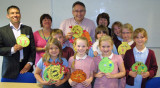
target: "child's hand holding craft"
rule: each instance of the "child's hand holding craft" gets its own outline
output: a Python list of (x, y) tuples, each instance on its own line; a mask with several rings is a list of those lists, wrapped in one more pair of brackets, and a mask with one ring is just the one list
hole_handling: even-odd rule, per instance
[(103, 72), (99, 72), (94, 76), (100, 78), (105, 74)]
[(73, 34), (73, 32), (68, 32), (66, 36), (66, 38), (67, 40), (71, 38)]
[(82, 82), (83, 86), (87, 87), (91, 84), (92, 80), (91, 78), (87, 79), (86, 80)]
[(107, 73), (105, 73), (105, 76), (108, 78), (115, 78), (115, 74)]
[(130, 76), (135, 78), (137, 76), (137, 72), (130, 71), (129, 74)]
[(52, 84), (56, 84), (54, 85), (59, 86), (64, 83), (62, 80), (57, 80)]
[(73, 81), (70, 79), (69, 78), (69, 83), (71, 86), (75, 86), (79, 83)]
[(146, 78), (150, 76), (150, 74), (147, 70), (147, 72), (142, 72), (141, 74), (143, 78)]

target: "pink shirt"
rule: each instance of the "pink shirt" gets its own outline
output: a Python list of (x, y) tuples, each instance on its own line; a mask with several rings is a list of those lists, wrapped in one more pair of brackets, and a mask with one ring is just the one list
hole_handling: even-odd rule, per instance
[[(44, 39), (40, 36), (39, 31), (35, 31), (37, 32), (34, 32), (34, 37), (35, 43), (35, 47), (40, 47), (44, 48), (46, 46), (46, 42), (45, 39)], [(44, 53), (45, 52), (36, 52), (36, 53), (35, 66), (40, 59)]]
[(92, 39), (92, 42), (96, 41), (95, 40), (95, 36), (94, 38), (95, 34), (95, 31), (96, 27), (93, 21), (87, 18), (84, 18), (81, 23), (82, 24), (78, 24), (74, 19), (75, 18), (70, 18), (65, 20), (60, 24), (60, 28), (63, 32), (65, 36), (68, 32), (71, 32), (71, 30), (70, 26), (74, 27), (72, 26), (77, 25), (78, 25), (82, 27), (84, 31), (85, 29), (88, 33), (89, 32), (90, 35)]
[[(101, 77), (103, 78), (96, 78), (94, 85), (94, 88), (118, 88), (118, 79), (112, 78), (114, 79), (110, 79), (106, 78), (106, 76)], [(123, 63), (123, 60), (121, 56), (119, 55), (113, 54), (112, 58), (109, 60), (112, 60), (114, 64), (114, 68), (113, 72), (110, 73), (114, 74), (120, 72), (118, 71), (119, 65)], [(96, 70), (97, 68), (99, 73), (100, 71), (98, 68), (99, 63), (102, 59), (101, 60), (100, 56), (96, 56), (98, 57), (94, 57), (94, 61), (96, 66)]]
[[(87, 76), (87, 80), (89, 78), (91, 73), (93, 73), (94, 69), (95, 71), (95, 66), (93, 58), (92, 58), (88, 56), (84, 59), (81, 59), (77, 60), (76, 58), (75, 63), (75, 69), (80, 69), (84, 71), (82, 72), (85, 72)], [(70, 56), (69, 63), (69, 68), (71, 68), (71, 72), (73, 72), (73, 69), (71, 67), (72, 63), (74, 60), (74, 56), (72, 56), (71, 58)], [(82, 87), (84, 86), (80, 83), (79, 83), (74, 87), (71, 88), (85, 88), (87, 87)], [(86, 88), (91, 88), (91, 85), (90, 85)]]

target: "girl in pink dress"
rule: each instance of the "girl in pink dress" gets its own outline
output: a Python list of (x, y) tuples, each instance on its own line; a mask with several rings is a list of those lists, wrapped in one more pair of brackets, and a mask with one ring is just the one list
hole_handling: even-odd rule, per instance
[(73, 88), (91, 88), (91, 83), (93, 79), (93, 72), (95, 68), (94, 61), (93, 59), (86, 54), (88, 50), (89, 46), (88, 41), (85, 37), (80, 37), (76, 39), (73, 46), (75, 50), (75, 52), (74, 56), (70, 57), (69, 62), (69, 67), (71, 70), (71, 72), (75, 71), (76, 69), (80, 69), (84, 71), (82, 72), (85, 72), (87, 76), (86, 80), (81, 83), (78, 83), (71, 80), (71, 78), (69, 79), (69, 83), (72, 87)]
[[(100, 38), (99, 43), (99, 47), (102, 53), (100, 56), (94, 57), (95, 64), (96, 68), (94, 75), (96, 78), (94, 85), (94, 88), (118, 88), (119, 84), (118, 86), (118, 78), (124, 77), (125, 75), (125, 69), (122, 57), (120, 56), (122, 55), (117, 55), (112, 53), (113, 46), (113, 42), (110, 36), (104, 36)], [(99, 64), (103, 57), (108, 57), (114, 64), (114, 68), (112, 72), (111, 73), (107, 73), (101, 72), (99, 68), (98, 69)]]

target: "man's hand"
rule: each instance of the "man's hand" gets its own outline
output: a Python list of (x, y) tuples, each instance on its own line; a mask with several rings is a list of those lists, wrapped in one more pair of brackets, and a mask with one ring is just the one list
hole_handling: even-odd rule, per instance
[(31, 66), (28, 62), (20, 72), (20, 74), (22, 74), (28, 72), (30, 70)]
[(20, 45), (16, 44), (14, 46), (14, 52), (16, 52), (24, 48)]

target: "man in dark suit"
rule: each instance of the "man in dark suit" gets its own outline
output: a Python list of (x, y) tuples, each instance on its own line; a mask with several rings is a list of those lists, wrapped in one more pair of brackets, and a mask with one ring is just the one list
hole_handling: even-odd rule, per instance
[[(33, 33), (31, 27), (24, 25), (20, 22), (21, 17), (20, 10), (17, 6), (9, 6), (7, 10), (7, 17), (10, 21), (10, 24), (9, 24), (5, 26), (0, 28), (0, 55), (3, 56), (2, 73), (2, 78), (7, 78), (12, 79), (17, 78), (18, 74), (22, 74), (28, 72), (32, 72), (33, 70), (33, 65), (35, 58), (35, 49), (34, 38)], [(26, 47), (22, 47), (22, 46), (17, 44), (16, 42), (17, 36), (18, 38), (21, 34), (25, 34), (29, 39), (30, 40), (30, 44)]]

